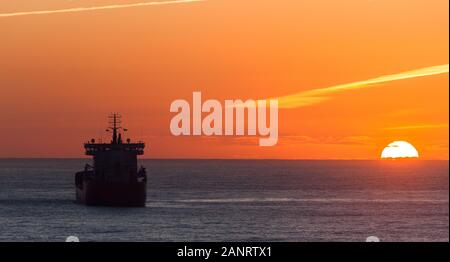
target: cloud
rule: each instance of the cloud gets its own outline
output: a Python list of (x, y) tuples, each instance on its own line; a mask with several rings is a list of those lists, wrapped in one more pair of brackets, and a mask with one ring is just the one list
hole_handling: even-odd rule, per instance
[(381, 76), (366, 80), (332, 86), (330, 87), (315, 89), (280, 97), (272, 98), (269, 99), (278, 99), (279, 108), (294, 108), (313, 105), (327, 100), (331, 99), (330, 95), (335, 93), (357, 89), (366, 88), (372, 85), (377, 84), (405, 79), (421, 77), (449, 73), (449, 64), (427, 67), (399, 73)]
[[(373, 138), (366, 136), (359, 135), (339, 136), (319, 136), (297, 135), (280, 135), (277, 145), (282, 146), (296, 146), (305, 144), (326, 145), (364, 145), (373, 144)], [(231, 145), (250, 146), (257, 146), (259, 137), (257, 136), (225, 136), (227, 137), (219, 136), (203, 136), (201, 137), (195, 137), (197, 138), (210, 143), (220, 145), (226, 145), (233, 146)]]
[(405, 126), (387, 127), (382, 129), (385, 130), (397, 130), (414, 129), (422, 129), (439, 128), (443, 128), (448, 127), (448, 124), (423, 124), (421, 125), (411, 125)]
[(279, 144), (284, 145), (310, 144), (324, 144), (331, 145), (329, 144), (338, 145), (365, 145), (370, 144), (374, 141), (371, 137), (358, 135), (352, 136), (317, 136), (295, 135), (283, 135), (279, 137)]
[(86, 7), (81, 7), (62, 9), (50, 10), (30, 11), (7, 13), (0, 13), (0, 17), (11, 17), (33, 15), (55, 14), (60, 13), (70, 13), (90, 11), (101, 10), (119, 9), (123, 8), (140, 7), (146, 6), (165, 5), (177, 4), (206, 1), (204, 0), (173, 0), (171, 1), (161, 1), (143, 2), (128, 4), (120, 4), (100, 6)]

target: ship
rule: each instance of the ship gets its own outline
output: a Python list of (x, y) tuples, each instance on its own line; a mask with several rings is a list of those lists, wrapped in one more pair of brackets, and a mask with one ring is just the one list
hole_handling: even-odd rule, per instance
[(129, 138), (125, 141), (122, 140), (122, 134), (128, 130), (121, 127), (121, 115), (114, 113), (109, 116), (109, 127), (105, 130), (112, 133), (111, 141), (106, 143), (98, 142), (92, 139), (84, 144), (85, 154), (93, 157), (93, 165), (86, 164), (83, 171), (75, 173), (76, 202), (81, 204), (97, 206), (140, 207), (145, 207), (147, 178), (146, 169), (142, 166), (138, 169), (137, 155), (143, 155), (145, 146), (144, 142), (132, 142)]

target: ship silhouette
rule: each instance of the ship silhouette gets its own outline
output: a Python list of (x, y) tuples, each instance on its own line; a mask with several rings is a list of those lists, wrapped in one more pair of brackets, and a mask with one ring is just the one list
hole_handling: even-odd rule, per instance
[(76, 202), (81, 204), (101, 206), (144, 207), (146, 200), (146, 185), (147, 179), (145, 167), (138, 168), (137, 161), (137, 156), (143, 154), (145, 145), (143, 142), (132, 143), (129, 138), (125, 143), (122, 139), (122, 133), (128, 130), (121, 127), (121, 115), (114, 113), (109, 116), (109, 128), (106, 130), (112, 132), (112, 138), (110, 143), (97, 143), (94, 139), (84, 144), (85, 154), (93, 157), (93, 166), (86, 164), (84, 170), (75, 174), (76, 198)]

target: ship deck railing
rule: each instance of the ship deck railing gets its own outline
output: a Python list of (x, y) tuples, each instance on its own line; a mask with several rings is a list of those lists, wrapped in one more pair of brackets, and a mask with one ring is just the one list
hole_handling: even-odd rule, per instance
[(145, 145), (143, 142), (139, 142), (135, 143), (119, 143), (115, 144), (109, 143), (85, 143), (84, 148), (85, 146), (86, 154), (90, 155), (100, 151), (109, 151), (113, 150), (122, 151), (131, 151), (136, 153), (137, 154), (143, 154)]

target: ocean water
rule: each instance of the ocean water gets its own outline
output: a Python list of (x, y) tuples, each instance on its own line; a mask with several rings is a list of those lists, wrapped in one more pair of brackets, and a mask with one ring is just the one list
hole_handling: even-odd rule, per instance
[(122, 208), (92, 207), (75, 204), (74, 173), (82, 168), (90, 160), (80, 159), (0, 159), (0, 241), (64, 241), (69, 236), (76, 236), (82, 241), (365, 241), (368, 236), (376, 236), (382, 241), (449, 241), (449, 161), (303, 161), (253, 160), (141, 160), (140, 164), (147, 167), (149, 180), (146, 208)]

